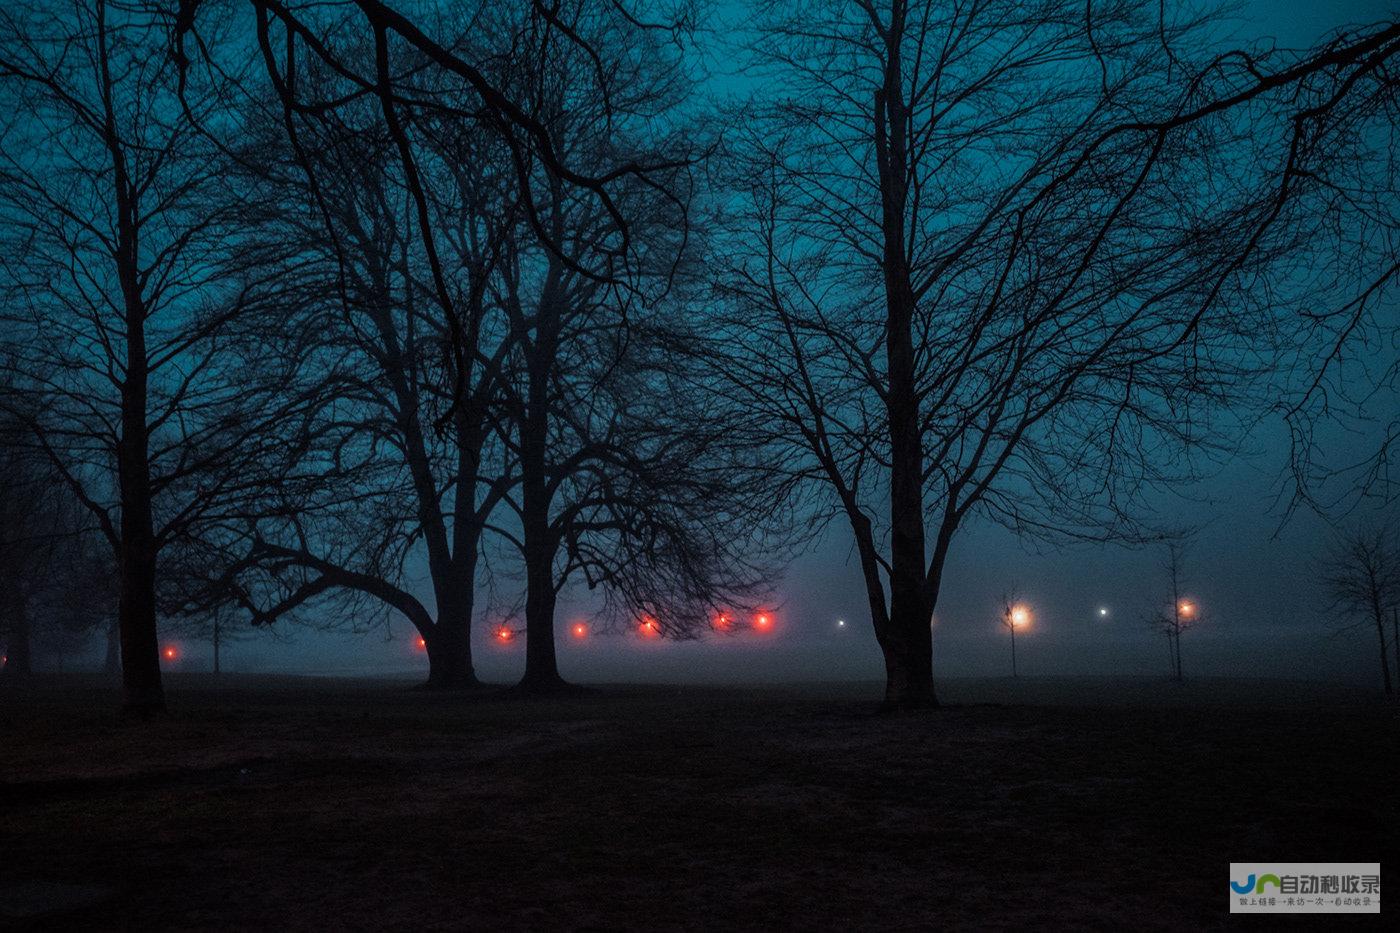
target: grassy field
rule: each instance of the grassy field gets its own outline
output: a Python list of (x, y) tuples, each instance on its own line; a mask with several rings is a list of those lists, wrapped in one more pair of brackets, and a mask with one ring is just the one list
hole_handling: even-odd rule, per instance
[(1226, 885), (1229, 861), (1387, 861), (1400, 837), (1396, 790), (1400, 752), (1396, 708), (1369, 694), (1278, 681), (1188, 683), (1095, 679), (947, 682), (942, 711), (889, 717), (872, 716), (878, 687), (852, 684), (773, 688), (596, 687), (576, 696), (535, 700), (497, 693), (441, 697), (389, 682), (190, 676), (169, 678), (170, 716), (150, 724), (122, 722), (111, 685), (75, 677), (0, 694), (0, 925), (46, 928), (545, 929), (1059, 927), (1110, 929), (1223, 926), (1229, 919)]

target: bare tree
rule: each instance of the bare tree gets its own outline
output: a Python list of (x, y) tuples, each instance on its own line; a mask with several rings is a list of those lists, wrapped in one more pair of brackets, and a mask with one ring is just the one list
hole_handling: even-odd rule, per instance
[(1017, 677), (1016, 634), (1018, 628), (1023, 629), (1030, 624), (1031, 612), (1029, 608), (1022, 603), (1016, 593), (1012, 592), (1002, 596), (1002, 610), (1000, 622), (1010, 635), (1012, 670), (1013, 679)]
[[(676, 122), (691, 80), (679, 61), (644, 28), (622, 29), (587, 4), (570, 4), (553, 20), (527, 27), (522, 49), (539, 49), (560, 21), (584, 43), (562, 45), (545, 56), (520, 53), (521, 94), (566, 159), (586, 169), (618, 161), (673, 166), (671, 172), (617, 185), (614, 202), (629, 224), (620, 228), (616, 213), (577, 195), (557, 179), (541, 177), (535, 189), (543, 193), (521, 219), (538, 218), (547, 231), (542, 238), (521, 230), (504, 255), (496, 297), (511, 323), (511, 347), (501, 409), (521, 481), (508, 500), (519, 524), (499, 530), (517, 546), (525, 571), (526, 672), (521, 686), (540, 691), (561, 685), (555, 656), (554, 627), (557, 596), (575, 576), (603, 590), (613, 619), (648, 620), (657, 634), (689, 638), (709, 627), (723, 599), (742, 598), (762, 582), (752, 520), (762, 507), (747, 503), (752, 454), (733, 442), (727, 417), (690, 390), (696, 356), (688, 350), (697, 255), (687, 220), (693, 182), (688, 172), (698, 124)], [(632, 248), (599, 275), (590, 272), (590, 258), (626, 235)], [(582, 47), (606, 64), (607, 81), (595, 83), (595, 64)]]
[(1330, 607), (1345, 628), (1374, 625), (1377, 635), (1384, 686), (1387, 695), (1394, 692), (1392, 673), (1388, 659), (1385, 628), (1385, 613), (1400, 606), (1400, 556), (1393, 535), (1383, 528), (1363, 529), (1337, 536), (1323, 564), (1322, 583), (1331, 602)]
[[(286, 273), (318, 282), (323, 366), (319, 373), (326, 405), (303, 439), (304, 469), (317, 478), (253, 521), (245, 550), (226, 582), (259, 625), (330, 598), (398, 613), (412, 622), (427, 647), (433, 688), (475, 684), (470, 641), (477, 564), (486, 523), (511, 478), (493, 443), (491, 404), (504, 353), (501, 317), (488, 302), (486, 285), (512, 223), (513, 205), (495, 174), (508, 169), (499, 145), (472, 122), (430, 113), (417, 116), (411, 157), (428, 224), (417, 213), (418, 202), (402, 182), (400, 152), (378, 121), (377, 107), (342, 107), (297, 122), (294, 147), (262, 130), (263, 158), (251, 171), (270, 174), (286, 205), (264, 228), (304, 245), (300, 264)], [(421, 600), (407, 583), (410, 566), (425, 557), (434, 598)], [(303, 75), (303, 86), (328, 95), (336, 75)], [(438, 287), (444, 288), (450, 313), (445, 313)]]
[[(100, 528), (120, 567), (119, 613), (125, 706), (146, 713), (163, 707), (156, 624), (161, 556), (172, 548), (192, 547), (277, 481), (283, 446), (270, 424), (301, 417), (304, 401), (297, 389), (295, 355), (273, 349), (298, 337), (250, 323), (285, 299), (262, 274), (270, 255), (245, 248), (240, 229), (241, 192), (232, 191), (205, 118), (222, 108), (223, 86), (212, 79), (186, 82), (165, 53), (167, 36), (159, 11), (92, 0), (68, 5), (14, 5), (0, 13), (0, 87), (7, 116), (0, 148), (0, 209), (4, 214), (4, 338), (16, 348), (11, 357), (13, 393), (0, 402), (12, 416), (26, 419), (34, 447), (43, 453)], [(274, 356), (285, 364), (274, 378), (254, 382), (251, 372), (270, 373)]]
[[(888, 706), (935, 706), (930, 622), (957, 532), (974, 515), (1032, 536), (1104, 539), (1144, 537), (1134, 506), (1145, 489), (1196, 474), (1200, 456), (1214, 451), (1212, 421), (1259, 376), (1239, 347), (1276, 333), (1268, 310), (1244, 297), (1237, 242), (1266, 209), (1253, 190), (1218, 184), (1217, 156), (1248, 133), (1230, 122), (1173, 124), (1190, 64), (1173, 51), (1206, 28), (1205, 20), (1167, 20), (1137, 4), (983, 3), (968, 6), (896, 0), (884, 4), (811, 4), (798, 16), (779, 3), (765, 6), (753, 48), (766, 79), (731, 185), (743, 209), (720, 290), (732, 313), (717, 340), (719, 390), (747, 413), (747, 432), (774, 445), (774, 480), (782, 490), (814, 498), (816, 524), (843, 517), (854, 538), (876, 636), (885, 655)], [(1272, 256), (1272, 244), (1249, 257), (1251, 264)]]
[(1165, 568), (1170, 590), (1170, 602), (1168, 607), (1154, 611), (1149, 617), (1149, 625), (1166, 636), (1171, 662), (1172, 678), (1178, 682), (1184, 681), (1181, 650), (1181, 635), (1187, 630), (1203, 621), (1202, 610), (1198, 602), (1186, 595), (1185, 586), (1184, 560), (1187, 550), (1187, 543), (1181, 537), (1167, 541), (1167, 558)]

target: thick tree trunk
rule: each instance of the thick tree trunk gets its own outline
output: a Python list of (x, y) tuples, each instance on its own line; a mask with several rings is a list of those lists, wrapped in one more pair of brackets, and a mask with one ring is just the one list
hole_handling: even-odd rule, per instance
[(558, 672), (554, 631), (554, 620), (557, 594), (554, 577), (554, 561), (557, 544), (549, 522), (549, 498), (544, 472), (544, 435), (542, 426), (527, 423), (523, 436), (521, 463), (522, 477), (522, 528), (526, 576), (526, 669), (519, 686), (528, 690), (546, 692), (564, 686), (564, 681)]
[(128, 303), (127, 370), (122, 389), (121, 434), (117, 451), (121, 516), (118, 555), (120, 574), (119, 618), (125, 711), (145, 716), (164, 709), (156, 617), (155, 582), (157, 546), (153, 526), (147, 419), (147, 360), (144, 333), (144, 312), (136, 285), (123, 281)]
[(554, 561), (560, 540), (549, 522), (553, 497), (549, 477), (550, 377), (557, 362), (558, 294), (559, 267), (554, 263), (539, 306), (536, 342), (529, 356), (528, 392), (520, 430), (521, 518), (526, 576), (526, 669), (519, 687), (532, 692), (550, 692), (566, 685), (558, 671), (554, 633), (554, 619), (557, 594), (554, 576)]
[(939, 707), (932, 675), (932, 655), (931, 610), (927, 615), (916, 606), (912, 610), (902, 609), (896, 600), (891, 616), (888, 635), (880, 641), (886, 668), (886, 691), (882, 707), (887, 710), (930, 709)]
[(554, 621), (557, 595), (554, 578), (555, 544), (548, 520), (548, 501), (543, 482), (537, 482), (527, 473), (524, 478), (523, 503), (523, 528), (527, 585), (525, 610), (526, 620), (526, 669), (519, 686), (531, 691), (547, 692), (564, 686), (564, 682), (558, 671), (554, 633)]
[(10, 608), (9, 633), (5, 646), (5, 662), (0, 671), (0, 679), (12, 682), (27, 680), (32, 674), (32, 660), (30, 636), (30, 626), (26, 609), (22, 600), (16, 600), (14, 605)]
[(526, 623), (526, 669), (519, 687), (532, 692), (547, 692), (565, 687), (566, 683), (558, 672), (554, 628), (556, 594), (553, 583), (553, 559), (534, 570), (527, 570)]
[(165, 707), (160, 666), (155, 604), (155, 577), (153, 548), (124, 541), (121, 563), (121, 593), (119, 601), (119, 617), (121, 629), (121, 653), (125, 711), (143, 716), (162, 711)]
[(479, 682), (475, 674), (470, 637), (473, 606), (471, 589), (457, 583), (444, 590), (452, 595), (439, 606), (437, 621), (432, 631), (424, 635), (429, 661), (429, 674), (426, 686), (431, 689), (458, 689), (478, 686)]

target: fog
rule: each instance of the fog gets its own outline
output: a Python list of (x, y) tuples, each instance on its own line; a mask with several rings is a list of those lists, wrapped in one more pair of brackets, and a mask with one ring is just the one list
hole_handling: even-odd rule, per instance
[[(1286, 470), (1287, 434), (1272, 421), (1239, 438), (1238, 455), (1215, 465), (1211, 480), (1156, 496), (1158, 512), (1176, 526), (1200, 528), (1187, 557), (1188, 590), (1203, 608), (1203, 620), (1184, 637), (1186, 670), (1197, 676), (1284, 677), (1370, 683), (1376, 679), (1374, 646), (1366, 632), (1335, 632), (1318, 588), (1318, 560), (1335, 527), (1308, 509), (1289, 512)], [(967, 529), (954, 546), (934, 623), (934, 668), (940, 676), (993, 676), (1009, 673), (1009, 640), (999, 621), (1002, 594), (1014, 589), (1034, 614), (1018, 645), (1020, 671), (1029, 676), (1092, 674), (1164, 675), (1168, 669), (1165, 642), (1146, 622), (1167, 588), (1161, 547), (1107, 545), (1045, 546), (984, 523)], [(775, 586), (774, 630), (665, 643), (648, 641), (627, 627), (598, 630), (591, 605), (570, 589), (562, 593), (557, 622), (561, 673), (579, 682), (705, 682), (879, 680), (884, 672), (846, 528), (837, 520), (814, 549), (802, 555)], [(225, 671), (421, 677), (428, 665), (411, 626), (395, 615), (387, 623), (377, 616), (362, 635), (344, 630), (355, 625), (336, 619), (337, 631), (319, 631), (326, 618), (276, 626), (276, 640), (260, 634), (223, 648)], [(1395, 8), (1383, 0), (1254, 0), (1242, 5), (1225, 42), (1273, 36), (1281, 46), (1305, 47), (1341, 25), (1381, 19)], [(492, 635), (501, 616), (479, 611), (474, 626), (474, 661), (483, 680), (505, 683), (517, 680), (524, 668), (523, 633), (504, 645)], [(1339, 465), (1362, 459), (1380, 437), (1377, 432), (1334, 432), (1326, 440), (1326, 460)], [(170, 670), (208, 669), (213, 655), (209, 647), (174, 635), (164, 640), (180, 651)], [(1375, 411), (1400, 408), (1400, 399), (1393, 394), (1371, 399)], [(1386, 514), (1363, 506), (1347, 520), (1384, 520)], [(590, 626), (586, 639), (570, 635), (578, 622)], [(420, 579), (419, 597), (431, 601), (431, 588)]]

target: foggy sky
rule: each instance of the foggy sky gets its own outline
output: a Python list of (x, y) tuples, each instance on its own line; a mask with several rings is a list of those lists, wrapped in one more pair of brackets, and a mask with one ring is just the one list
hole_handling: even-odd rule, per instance
[[(1278, 424), (1264, 424), (1240, 441), (1255, 454), (1227, 463), (1208, 481), (1154, 498), (1159, 512), (1178, 523), (1204, 525), (1187, 559), (1187, 591), (1205, 612), (1203, 623), (1182, 637), (1186, 676), (1229, 675), (1342, 679), (1363, 684), (1377, 681), (1374, 635), (1364, 631), (1335, 635), (1323, 622), (1325, 605), (1316, 591), (1316, 560), (1327, 542), (1328, 526), (1314, 514), (1298, 514), (1285, 524), (1277, 499), (1287, 440)], [(1034, 613), (1034, 623), (1016, 640), (1021, 674), (1167, 674), (1166, 640), (1149, 630), (1144, 617), (1162, 603), (1166, 584), (1161, 550), (1098, 546), (1038, 550), (1002, 530), (974, 523), (955, 539), (935, 620), (934, 659), (936, 677), (1009, 674), (1009, 643), (998, 621), (1000, 593), (1015, 586)], [(575, 641), (566, 627), (588, 616), (565, 592), (558, 612), (560, 669), (564, 677), (581, 682), (882, 679), (884, 670), (869, 622), (859, 569), (850, 552), (849, 530), (838, 520), (818, 548), (800, 559), (781, 582), (776, 631), (682, 644), (644, 643), (630, 634)], [(282, 625), (292, 643), (256, 639), (225, 648), (226, 669), (335, 674), (422, 674), (428, 665), (408, 622), (394, 622), (395, 640), (385, 641), (383, 626), (371, 634), (317, 633)], [(1280, 46), (1305, 47), (1342, 24), (1372, 22), (1394, 13), (1395, 4), (1378, 0), (1255, 0), (1242, 6), (1231, 39), (1273, 36)], [(517, 678), (524, 667), (523, 637), (506, 647), (492, 642), (487, 626), (478, 621), (475, 633), (477, 671), (484, 680), (504, 682)], [(1324, 452), (1337, 463), (1364, 449), (1367, 437), (1333, 432)], [(207, 668), (208, 647), (186, 642), (175, 670)], [(1400, 399), (1378, 399), (1378, 413)], [(1102, 605), (1111, 611), (1105, 620), (1095, 612)], [(417, 590), (429, 593), (425, 573)]]

